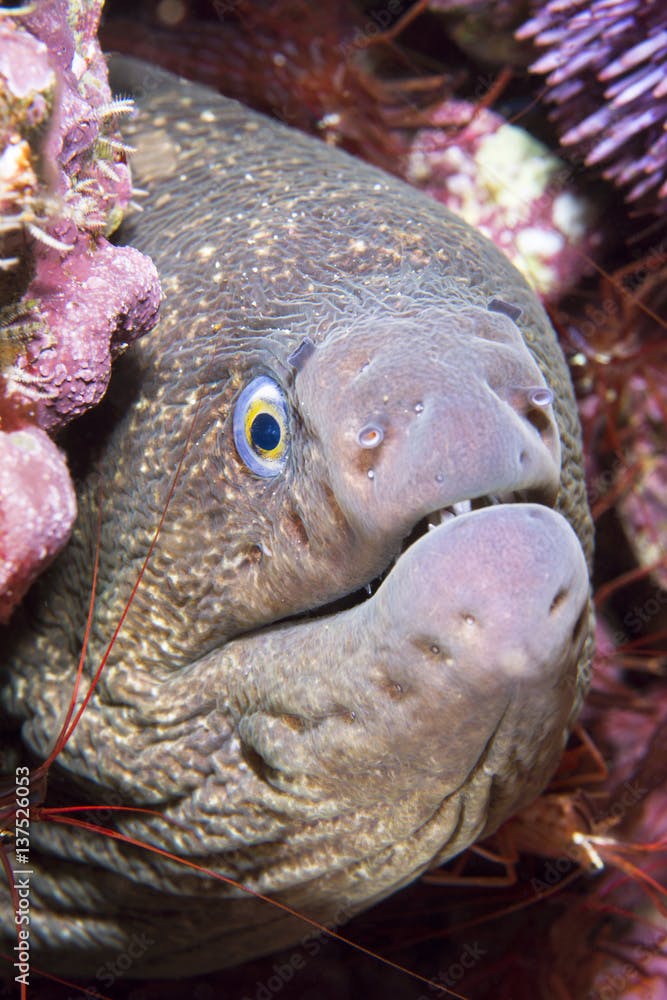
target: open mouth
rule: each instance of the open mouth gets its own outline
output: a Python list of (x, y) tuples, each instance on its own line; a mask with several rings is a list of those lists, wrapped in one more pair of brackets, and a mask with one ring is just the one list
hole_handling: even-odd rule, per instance
[(502, 498), (496, 495), (485, 495), (474, 499), (457, 502), (439, 509), (429, 514), (424, 518), (420, 520), (408, 537), (402, 549), (402, 552), (427, 531), (440, 526), (455, 517), (470, 513), (488, 507), (495, 506), (505, 503), (528, 502), (528, 498), (517, 493)]
[(543, 504), (543, 496), (533, 495), (532, 491), (514, 491), (503, 495), (487, 494), (475, 498), (462, 500), (435, 510), (418, 520), (403, 541), (399, 550), (380, 573), (365, 585), (336, 600), (305, 614), (310, 617), (327, 615), (350, 609), (369, 599), (391, 572), (398, 561), (408, 549), (428, 533), (461, 516), (488, 508), (511, 504), (539, 503), (550, 508), (550, 504)]
[(419, 520), (404, 540), (399, 552), (383, 572), (368, 585), (363, 592), (367, 595), (375, 591), (381, 582), (388, 574), (401, 556), (416, 542), (426, 534), (458, 517), (488, 508), (511, 504), (541, 503), (543, 498), (529, 495), (528, 491), (516, 491), (502, 495), (496, 495), (488, 494), (471, 499), (459, 501), (435, 510)]

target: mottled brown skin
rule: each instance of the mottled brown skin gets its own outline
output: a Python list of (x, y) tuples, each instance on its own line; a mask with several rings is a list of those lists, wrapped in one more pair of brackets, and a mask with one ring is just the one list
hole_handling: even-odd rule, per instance
[[(490, 244), (445, 210), (391, 178), (193, 85), (134, 64), (127, 68), (142, 111), (128, 135), (137, 147), (134, 182), (150, 191), (142, 214), (123, 234), (157, 263), (165, 296), (159, 329), (130, 354), (117, 375), (101, 462), (104, 507), (100, 575), (89, 663), (98, 662), (155, 530), (179, 457), (185, 458), (159, 542), (95, 696), (58, 764), (69, 795), (85, 800), (150, 806), (164, 818), (118, 816), (118, 828), (226, 874), (325, 921), (338, 923), (482, 836), (538, 793), (554, 769), (585, 686), (590, 653), (587, 575), (580, 545), (590, 556), (591, 528), (583, 485), (576, 412), (566, 368), (543, 310), (520, 276)], [(40, 966), (84, 974), (125, 949), (135, 933), (148, 933), (154, 944), (132, 965), (131, 975), (181, 975), (231, 964), (304, 936), (304, 924), (231, 887), (136, 849), (75, 830), (33, 823), (32, 947)], [(46, 755), (66, 711), (82, 634), (94, 541), (98, 475), (82, 483), (77, 536), (29, 607), (13, 624), (3, 702), (32, 753)], [(272, 480), (251, 475), (233, 445), (230, 416), (239, 391), (257, 374), (269, 374), (283, 386), (290, 405), (290, 448), (286, 471)], [(492, 493), (509, 502), (452, 519), (410, 546), (369, 601), (357, 595), (336, 618), (314, 610), (354, 592), (386, 571), (419, 520), (445, 505)], [(515, 388), (546, 383), (554, 390), (554, 408), (522, 410)], [(386, 439), (377, 450), (359, 449), (355, 434), (369, 418), (383, 422)], [(287, 358), (307, 335), (316, 349), (297, 372)], [(517, 322), (487, 306), (494, 298), (522, 309)], [(7, 903), (0, 910), (8, 938), (12, 936)]]

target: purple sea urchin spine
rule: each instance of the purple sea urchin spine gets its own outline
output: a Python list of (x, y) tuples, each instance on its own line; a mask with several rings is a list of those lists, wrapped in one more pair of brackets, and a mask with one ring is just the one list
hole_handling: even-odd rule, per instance
[(575, 148), (588, 166), (600, 166), (605, 177), (624, 189), (628, 200), (643, 210), (664, 212), (667, 207), (667, 8), (661, 0), (578, 0), (565, 4), (557, 0), (541, 5), (535, 16), (516, 32), (519, 40), (532, 39), (535, 45), (548, 51), (531, 66), (533, 72), (546, 74), (546, 99), (555, 106), (550, 116), (559, 130), (563, 145)]

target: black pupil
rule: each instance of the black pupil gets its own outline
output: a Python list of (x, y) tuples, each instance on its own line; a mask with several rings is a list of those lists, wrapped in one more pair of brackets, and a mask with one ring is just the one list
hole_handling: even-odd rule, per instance
[(281, 429), (279, 424), (275, 417), (268, 413), (260, 413), (253, 420), (250, 429), (250, 435), (252, 443), (258, 450), (270, 452), (279, 444), (281, 436)]

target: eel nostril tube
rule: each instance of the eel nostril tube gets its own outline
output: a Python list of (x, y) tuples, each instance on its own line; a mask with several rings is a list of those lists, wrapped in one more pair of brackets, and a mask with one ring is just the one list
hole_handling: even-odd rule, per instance
[(508, 403), (519, 413), (528, 414), (532, 410), (545, 410), (554, 402), (554, 393), (545, 385), (514, 385), (508, 392), (506, 398)]
[(529, 403), (533, 406), (541, 408), (545, 408), (553, 403), (554, 396), (552, 391), (546, 387), (539, 386), (537, 387), (532, 387), (527, 390), (527, 398)]
[(554, 396), (552, 390), (545, 386), (514, 386), (509, 393), (509, 402), (513, 405), (516, 410), (524, 413), (532, 408), (545, 409), (553, 403)]
[(384, 438), (384, 431), (378, 424), (370, 423), (360, 429), (357, 435), (358, 444), (363, 448), (368, 449), (372, 449), (378, 447), (382, 442)]

